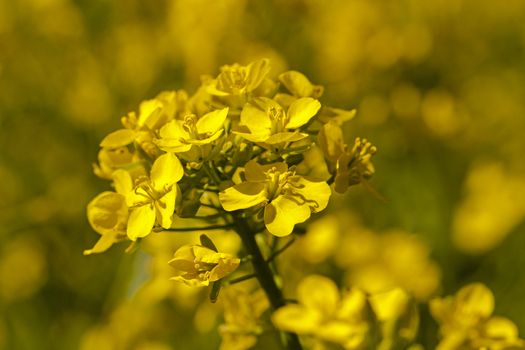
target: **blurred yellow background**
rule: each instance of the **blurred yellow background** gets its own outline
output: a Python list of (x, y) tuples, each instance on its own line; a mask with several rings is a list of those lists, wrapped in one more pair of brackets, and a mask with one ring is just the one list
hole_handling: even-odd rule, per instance
[[(525, 330), (525, 182), (525, 26), (525, 2), (521, 0), (426, 0), (381, 1), (377, 0), (219, 0), (127, 1), (93, 0), (0, 0), (0, 349), (215, 349), (220, 339), (214, 330), (216, 310), (205, 303), (181, 302), (199, 297), (182, 287), (172, 291), (165, 265), (174, 250), (161, 241), (150, 243), (163, 246), (164, 259), (152, 259), (144, 251), (128, 256), (118, 246), (105, 255), (84, 257), (81, 252), (97, 240), (85, 217), (85, 205), (107, 185), (91, 173), (102, 137), (119, 126), (120, 117), (162, 90), (198, 87), (201, 74), (217, 74), (220, 65), (266, 57), (271, 59), (273, 76), (287, 69), (298, 69), (325, 88), (324, 102), (345, 108), (357, 108), (357, 117), (345, 130), (350, 137), (365, 136), (377, 146), (376, 174), (370, 184), (387, 200), (383, 202), (361, 186), (331, 207), (351, 211), (356, 218), (354, 239), (382, 235), (382, 252), (399, 246), (406, 232), (417, 234), (418, 241), (400, 251), (423, 251), (393, 274), (405, 276), (430, 255), (442, 271), (439, 293), (450, 294), (471, 281), (485, 282), (496, 294), (496, 312), (514, 320), (521, 330)], [(373, 257), (360, 261), (338, 261), (350, 271), (345, 278), (350, 284), (365, 278), (361, 271)], [(145, 280), (155, 287), (139, 291), (157, 302), (171, 292), (175, 303), (139, 303), (132, 297)], [(314, 263), (324, 259), (322, 250), (304, 257)], [(433, 328), (428, 318), (423, 317), (422, 330)], [(119, 338), (118, 343), (109, 343), (101, 333)], [(433, 263), (424, 262), (426, 271), (437, 271)], [(355, 243), (345, 239), (349, 252)]]

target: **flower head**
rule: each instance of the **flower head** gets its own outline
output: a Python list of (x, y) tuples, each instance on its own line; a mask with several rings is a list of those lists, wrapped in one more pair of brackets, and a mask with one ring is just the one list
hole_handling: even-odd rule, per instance
[(339, 193), (345, 193), (348, 187), (357, 184), (369, 178), (374, 174), (375, 170), (374, 166), (371, 161), (372, 156), (377, 152), (377, 148), (365, 139), (356, 138), (352, 149), (348, 149), (348, 146), (344, 142), (342, 130), (335, 122), (330, 122), (325, 124), (319, 133), (317, 141), (324, 154), (331, 172), (335, 175), (335, 190)]
[(272, 321), (278, 329), (312, 337), (317, 340), (326, 341), (343, 345), (345, 349), (359, 349), (365, 341), (369, 329), (368, 318), (367, 300), (364, 293), (355, 288), (342, 296), (334, 282), (324, 276), (316, 275), (311, 275), (302, 280), (299, 285), (297, 291), (298, 304), (287, 305), (277, 310), (272, 316)]
[(218, 281), (236, 269), (240, 263), (240, 259), (229, 254), (217, 252), (209, 248), (199, 245), (184, 245), (175, 252), (173, 259), (168, 262), (175, 270), (176, 276), (172, 277), (173, 280), (181, 281), (193, 286), (208, 286), (210, 282)]
[(172, 120), (161, 128), (160, 133), (160, 138), (156, 142), (160, 148), (168, 152), (185, 152), (190, 150), (193, 145), (202, 145), (211, 143), (220, 137), (223, 132), (224, 123), (228, 114), (228, 108), (215, 110), (206, 114), (199, 118), (193, 114), (186, 115), (183, 120)]
[(484, 285), (480, 283), (474, 283), (461, 288), (454, 297), (440, 298), (433, 299), (430, 304), (430, 311), (440, 325), (441, 341), (436, 349), (440, 350), (473, 349), (521, 349), (525, 347), (525, 342), (519, 338), (517, 328), (513, 322), (503, 317), (492, 316), (494, 308), (494, 297), (491, 291)]
[(261, 59), (244, 66), (237, 64), (221, 66), (221, 71), (217, 78), (210, 81), (208, 84), (207, 92), (213, 95), (219, 96), (240, 95), (254, 91), (263, 81), (266, 77), (270, 70), (269, 60), (265, 59)]
[(306, 138), (308, 134), (299, 132), (298, 129), (308, 123), (313, 116), (317, 113), (321, 106), (320, 102), (310, 97), (300, 98), (291, 103), (289, 107), (285, 110), (280, 104), (269, 98), (261, 97), (245, 105), (241, 113), (239, 125), (241, 129), (236, 133), (249, 141), (273, 145), (297, 141)]
[(174, 118), (178, 109), (184, 110), (186, 106), (184, 102), (188, 95), (183, 91), (178, 92), (172, 91), (170, 92), (163, 92), (153, 99), (144, 101), (140, 104), (138, 117), (135, 112), (131, 112), (126, 116), (122, 117), (122, 123), (124, 127), (109, 134), (101, 141), (100, 146), (104, 149), (113, 149), (123, 147), (135, 142), (148, 154), (152, 156), (156, 156), (158, 151), (153, 143), (153, 139), (154, 133), (160, 129), (165, 124)]
[(269, 308), (269, 303), (263, 291), (259, 290), (253, 293), (250, 293), (243, 289), (231, 287), (224, 290), (224, 317), (225, 323), (219, 326), (219, 330), (222, 340), (220, 350), (243, 350), (252, 348), (257, 343), (257, 336), (263, 333), (263, 326), (261, 320), (261, 315)]
[(326, 208), (331, 192), (329, 186), (324, 182), (315, 182), (297, 174), (284, 163), (275, 163), (267, 165), (260, 165), (255, 161), (251, 161), (246, 164), (244, 172), (246, 181), (231, 187), (220, 193), (219, 198), (222, 206), (227, 212), (259, 206), (264, 206), (264, 222), (269, 232), (277, 236), (286, 236), (292, 232), (295, 224), (304, 222), (309, 218), (312, 212), (319, 212)]
[(177, 182), (181, 179), (184, 173), (182, 166), (177, 157), (170, 153), (166, 153), (156, 159), (153, 165), (150, 173), (150, 177), (142, 177), (137, 179), (135, 185), (132, 187), (132, 180), (128, 173), (122, 171), (115, 180), (117, 188), (122, 187), (122, 191), (127, 193), (127, 203), (130, 209), (129, 219), (127, 229), (127, 234), (130, 239), (134, 241), (138, 238), (147, 236), (152, 230), (156, 222), (160, 226), (167, 229), (171, 227), (173, 213), (174, 213), (178, 190)]

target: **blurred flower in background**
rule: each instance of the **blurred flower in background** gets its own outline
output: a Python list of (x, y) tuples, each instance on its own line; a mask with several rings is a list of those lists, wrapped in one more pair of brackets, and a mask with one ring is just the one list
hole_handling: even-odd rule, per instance
[[(477, 281), (489, 286), (496, 300), (494, 313), (513, 320), (508, 332), (515, 339), (514, 327), (525, 330), (525, 276), (520, 269), (525, 266), (525, 165), (523, 159), (525, 120), (525, 1), (509, 0), (501, 5), (489, 0), (367, 1), (363, 0), (211, 1), (169, 0), (144, 1), (0, 0), (0, 229), (0, 349), (217, 349), (221, 341), (217, 328), (236, 335), (231, 326), (241, 322), (230, 315), (223, 321), (220, 309), (231, 305), (209, 305), (206, 294), (168, 280), (174, 274), (167, 262), (182, 245), (198, 244), (198, 232), (164, 237), (149, 235), (135, 255), (123, 255), (124, 247), (117, 244), (103, 256), (83, 257), (82, 252), (96, 242), (85, 216), (85, 205), (105, 187), (91, 172), (98, 145), (107, 131), (116, 129), (125, 113), (163, 90), (193, 89), (201, 84), (201, 74), (218, 75), (218, 67), (235, 62), (243, 64), (265, 57), (270, 58), (272, 78), (289, 67), (306, 72), (313, 85), (324, 85), (326, 103), (358, 111), (353, 122), (345, 126), (349, 143), (362, 134), (381, 149), (375, 157), (376, 175), (370, 183), (347, 195), (338, 195), (322, 217), (313, 222), (285, 255), (290, 260), (278, 259), (280, 269), (291, 272), (286, 288), (294, 292), (305, 272), (327, 274), (341, 287), (357, 287), (373, 294), (402, 288), (419, 302), (459, 292), (468, 283)], [(446, 320), (432, 312), (441, 324), (437, 327), (429, 312), (422, 312), (420, 343), (436, 345), (438, 332), (447, 340)], [(225, 231), (210, 235), (223, 253), (238, 251), (238, 238)], [(490, 309), (482, 326), (490, 333), (496, 325)], [(257, 344), (262, 349), (272, 347), (272, 338), (262, 335)], [(318, 168), (312, 152), (312, 172), (327, 172)], [(264, 325), (250, 324), (252, 331), (261, 333)], [(254, 299), (256, 313), (263, 313), (260, 300)], [(445, 312), (455, 315), (458, 310), (451, 307)]]

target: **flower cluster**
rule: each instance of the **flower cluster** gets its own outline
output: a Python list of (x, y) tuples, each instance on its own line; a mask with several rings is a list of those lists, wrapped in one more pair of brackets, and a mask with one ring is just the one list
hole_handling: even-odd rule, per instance
[(480, 283), (472, 283), (459, 290), (455, 296), (435, 299), (430, 302), (430, 311), (440, 326), (440, 333), (442, 338), (436, 349), (440, 350), (473, 349), (494, 349), (502, 350), (521, 349), (525, 348), (525, 341), (519, 338), (517, 326), (510, 320), (506, 318), (492, 315), (495, 306), (494, 295), (486, 286)]
[[(268, 60), (262, 59), (245, 66), (237, 64), (222, 67), (217, 78), (204, 77), (202, 85), (192, 96), (184, 91), (168, 91), (141, 103), (138, 113), (132, 112), (122, 118), (123, 128), (111, 133), (100, 142), (99, 162), (94, 166), (96, 175), (112, 181), (114, 190), (101, 193), (88, 206), (88, 218), (92, 226), (101, 236), (99, 242), (85, 254), (104, 252), (115, 242), (125, 240), (136, 241), (156, 231), (169, 230), (182, 218), (199, 217), (203, 207), (213, 207), (224, 222), (228, 220), (228, 212), (239, 212), (254, 226), (263, 225), (274, 236), (286, 236), (293, 232), (295, 225), (305, 222), (311, 215), (326, 209), (331, 192), (330, 184), (334, 182), (337, 192), (344, 192), (347, 187), (370, 177), (375, 171), (369, 159), (376, 149), (366, 141), (358, 139), (352, 148), (344, 144), (340, 125), (354, 116), (355, 111), (338, 109), (322, 105), (318, 99), (323, 93), (323, 87), (311, 83), (307, 77), (297, 71), (288, 71), (272, 79)], [(328, 167), (332, 174), (331, 179), (315, 179), (299, 171), (305, 152), (314, 148), (322, 149)]]
[[(231, 252), (219, 251), (208, 235), (201, 235), (201, 244), (186, 244), (178, 247), (169, 263), (172, 268), (172, 279), (190, 286), (211, 286), (210, 300), (215, 303), (222, 287), (253, 277), (257, 278), (263, 291), (262, 298), (253, 299), (246, 291), (238, 292), (239, 297), (231, 297), (235, 291), (229, 287), (225, 292), (225, 323), (220, 329), (224, 339), (223, 347), (245, 349), (256, 343), (256, 336), (262, 333), (259, 317), (268, 307), (268, 300), (274, 310), (283, 305), (283, 296), (270, 265), (277, 254), (278, 237), (293, 235), (297, 227), (328, 206), (333, 187), (340, 193), (370, 177), (375, 172), (370, 157), (377, 151), (368, 141), (357, 138), (352, 147), (345, 145), (341, 125), (355, 116), (355, 110), (345, 110), (322, 105), (319, 100), (324, 90), (322, 86), (312, 84), (306, 76), (296, 71), (288, 71), (274, 78), (268, 59), (262, 59), (244, 66), (237, 64), (222, 67), (218, 77), (203, 77), (202, 84), (193, 95), (180, 91), (168, 91), (141, 103), (138, 112), (131, 112), (122, 118), (122, 128), (107, 135), (100, 144), (99, 161), (94, 167), (95, 174), (112, 182), (113, 190), (98, 195), (88, 204), (87, 213), (90, 224), (101, 236), (93, 248), (86, 250), (85, 254), (102, 253), (119, 241), (131, 241), (129, 252), (150, 235), (166, 232), (210, 230), (235, 230), (243, 243), (243, 249)], [(347, 339), (355, 327), (343, 323), (354, 319), (354, 311), (344, 298), (344, 309), (330, 325), (335, 330), (342, 328), (333, 336), (330, 329), (319, 336), (344, 344), (358, 342), (360, 335), (354, 340)], [(321, 153), (325, 164), (319, 163), (313, 167), (328, 169), (326, 177), (316, 177), (308, 157), (311, 152)], [(235, 278), (231, 275), (240, 271), (241, 259), (252, 262), (254, 273)], [(275, 243), (263, 245), (255, 236), (265, 232)], [(318, 314), (306, 323), (315, 327), (325, 324)], [(300, 333), (297, 329), (284, 326), (286, 317), (279, 317), (281, 328)], [(290, 335), (289, 344), (300, 345), (296, 335)], [(329, 314), (335, 313), (339, 302), (334, 299)], [(359, 330), (366, 330), (366, 322), (358, 321)], [(253, 309), (246, 309), (251, 302)]]
[(418, 316), (414, 302), (407, 293), (398, 288), (384, 292), (369, 295), (357, 288), (350, 289), (341, 294), (333, 281), (326, 277), (319, 275), (310, 275), (300, 282), (297, 289), (297, 295), (298, 303), (286, 305), (273, 313), (272, 320), (278, 329), (292, 331), (305, 336), (314, 349), (323, 349), (330, 344), (337, 344), (346, 350), (367, 349), (381, 349), (404, 348), (412, 343), (417, 334), (418, 322)]

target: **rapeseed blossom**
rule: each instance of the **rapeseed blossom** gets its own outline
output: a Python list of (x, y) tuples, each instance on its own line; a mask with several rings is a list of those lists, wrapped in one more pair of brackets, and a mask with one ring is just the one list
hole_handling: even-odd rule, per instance
[(251, 293), (247, 290), (234, 287), (230, 287), (224, 291), (224, 323), (219, 326), (219, 330), (222, 340), (220, 350), (244, 350), (252, 348), (257, 342), (257, 337), (263, 333), (264, 329), (261, 320), (261, 316), (269, 307), (269, 303), (267, 298), (261, 290)]
[(492, 315), (495, 304), (494, 295), (486, 286), (480, 283), (472, 283), (459, 290), (455, 296), (450, 297), (433, 299), (430, 303), (430, 310), (433, 316), (439, 324), (442, 339), (436, 349), (441, 350), (480, 349), (508, 350), (525, 349), (525, 341), (519, 338), (517, 327), (512, 321), (506, 318)]
[(324, 154), (330, 170), (335, 178), (335, 184), (334, 189), (339, 193), (345, 193), (348, 187), (359, 183), (370, 178), (374, 174), (375, 170), (370, 158), (377, 152), (377, 148), (365, 139), (356, 138), (354, 144), (351, 149), (344, 143), (343, 133), (340, 127), (334, 122), (328, 122), (323, 126), (318, 135), (318, 143)]
[(105, 251), (110, 248), (113, 244), (125, 238), (129, 213), (126, 202), (126, 198), (123, 194), (109, 191), (105, 191), (97, 196), (88, 204), (87, 211), (88, 220), (92, 228), (102, 236), (100, 238), (93, 248), (84, 251), (85, 256), (94, 253), (100, 253)]
[(183, 120), (173, 120), (163, 126), (160, 130), (160, 139), (156, 141), (157, 145), (162, 149), (168, 152), (180, 153), (189, 151), (193, 145), (206, 145), (218, 139), (221, 135), (223, 131), (223, 127), (228, 114), (228, 107), (210, 112), (199, 118), (193, 114), (186, 115)]
[(174, 269), (176, 273), (175, 277), (170, 278), (173, 280), (181, 281), (193, 286), (208, 286), (210, 282), (214, 282), (219, 280), (234, 271), (240, 263), (240, 259), (229, 254), (217, 252), (209, 248), (199, 245), (186, 245), (179, 248), (175, 253), (173, 259), (168, 262)]
[(355, 289), (341, 295), (335, 283), (326, 277), (318, 275), (311, 275), (302, 280), (297, 289), (297, 296), (298, 304), (287, 305), (277, 310), (272, 316), (272, 320), (276, 327), (283, 330), (295, 332), (301, 335), (307, 335), (318, 341), (326, 341), (342, 345), (346, 349), (359, 349), (365, 344), (371, 315), (369, 311), (366, 296), (363, 292)]
[(321, 105), (317, 100), (310, 98), (300, 98), (291, 103), (289, 107), (285, 110), (280, 104), (269, 98), (262, 97), (245, 105), (241, 113), (240, 118), (239, 130), (235, 133), (250, 141), (272, 145), (282, 145), (286, 143), (298, 141), (308, 137), (308, 133), (303, 133), (296, 130), (309, 122), (319, 110)]
[(244, 95), (252, 92), (257, 89), (266, 77), (270, 70), (270, 65), (268, 59), (261, 59), (244, 66), (237, 64), (221, 66), (221, 72), (216, 79), (213, 79), (207, 82), (206, 91), (212, 95), (220, 96), (237, 95)]
[(265, 165), (261, 165), (254, 161), (250, 161), (246, 165), (244, 172), (246, 181), (229, 188), (220, 193), (219, 198), (222, 206), (227, 212), (260, 206), (264, 208), (264, 223), (269, 232), (277, 236), (285, 236), (291, 234), (295, 225), (305, 221), (314, 213), (324, 210), (327, 206), (330, 195), (330, 188), (324, 181), (317, 182), (296, 174), (293, 169), (289, 169), (285, 163), (276, 163)]
[(128, 173), (123, 172), (120, 181), (122, 181), (122, 186), (127, 187), (127, 196), (126, 200), (130, 209), (128, 225), (127, 226), (127, 235), (132, 241), (150, 234), (155, 224), (157, 224), (166, 229), (171, 227), (173, 214), (174, 213), (178, 192), (177, 182), (182, 178), (184, 171), (178, 158), (172, 154), (168, 153), (159, 157), (154, 163), (151, 170), (150, 177), (142, 177), (137, 180), (134, 186), (131, 186), (131, 178)]

